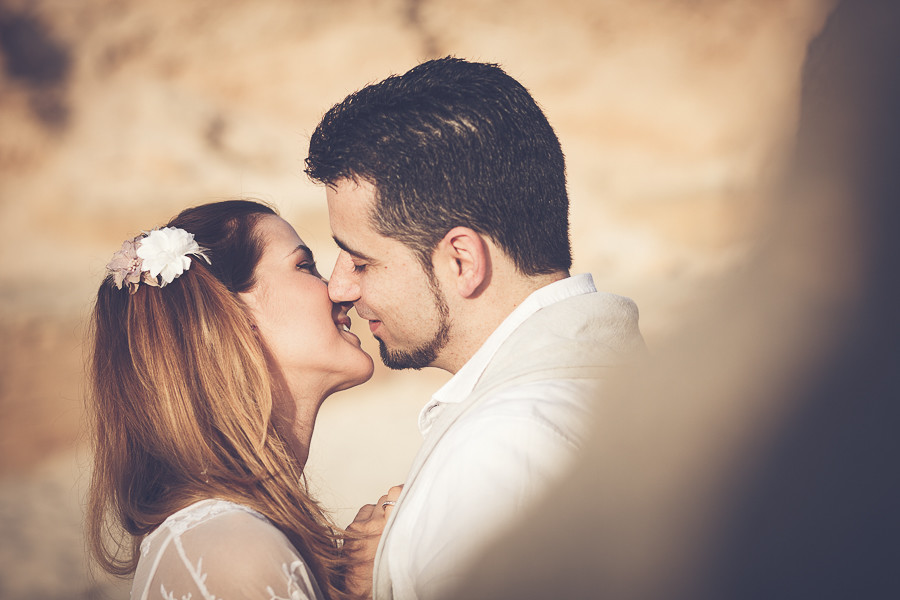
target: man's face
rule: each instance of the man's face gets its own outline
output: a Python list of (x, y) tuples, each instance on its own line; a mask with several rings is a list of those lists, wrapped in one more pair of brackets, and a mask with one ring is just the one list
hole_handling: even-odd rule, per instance
[(375, 188), (369, 182), (341, 180), (336, 186), (326, 188), (330, 224), (335, 241), (341, 249), (330, 279), (328, 289), (332, 300), (337, 303), (353, 303), (359, 316), (369, 321), (370, 330), (379, 342), (383, 363), (393, 369), (420, 368), (434, 364), (451, 337), (448, 305), (436, 279), (424, 269), (413, 252), (400, 242), (384, 236), (374, 230), (369, 218), (375, 204)]

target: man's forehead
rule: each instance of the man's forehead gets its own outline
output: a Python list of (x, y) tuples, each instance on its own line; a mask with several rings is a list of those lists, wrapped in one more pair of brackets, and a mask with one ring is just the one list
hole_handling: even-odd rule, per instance
[(326, 197), (331, 200), (336, 198), (370, 202), (374, 201), (377, 191), (374, 185), (367, 180), (343, 178), (331, 184), (326, 187)]
[(333, 239), (337, 246), (352, 256), (372, 263), (384, 240), (382, 235), (375, 231), (370, 218), (374, 196), (374, 187), (366, 182), (359, 183), (349, 179), (343, 179), (325, 189), (328, 206), (329, 220)]

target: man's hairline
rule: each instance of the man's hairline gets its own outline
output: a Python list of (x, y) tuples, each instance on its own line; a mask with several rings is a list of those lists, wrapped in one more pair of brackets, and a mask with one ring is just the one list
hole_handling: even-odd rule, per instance
[[(428, 264), (437, 247), (437, 243), (429, 250), (427, 258), (419, 248), (414, 247), (392, 235), (385, 233), (379, 221), (375, 215), (377, 208), (381, 205), (380, 188), (374, 177), (366, 176), (351, 170), (350, 172), (322, 181), (330, 189), (337, 192), (337, 186), (344, 182), (351, 182), (357, 185), (364, 182), (372, 186), (373, 192), (373, 203), (369, 208), (366, 217), (373, 229), (378, 235), (395, 241), (401, 244), (409, 250), (426, 270), (433, 272), (433, 264)], [(376, 259), (360, 251), (354, 250), (346, 243), (333, 234), (332, 239), (339, 248), (355, 257), (368, 261), (376, 261)]]
[[(336, 191), (336, 187), (342, 182), (352, 182), (358, 185), (362, 181), (372, 186), (374, 192), (372, 205), (369, 209), (367, 218), (374, 231), (381, 236), (398, 242), (411, 251), (419, 263), (427, 273), (434, 274), (433, 256), (440, 242), (435, 243), (429, 251), (425, 252), (406, 243), (394, 236), (386, 234), (379, 225), (379, 221), (375, 215), (375, 210), (381, 204), (380, 189), (377, 182), (372, 178), (353, 172), (345, 174), (324, 182), (326, 186)], [(514, 263), (516, 271), (527, 277), (533, 277), (543, 273), (529, 275), (522, 271), (514, 258), (490, 235), (482, 232), (465, 224), (464, 226), (489, 239)], [(339, 248), (352, 255), (368, 262), (373, 262), (377, 260), (361, 252), (353, 250), (333, 234), (333, 239)], [(569, 275), (571, 271), (571, 263), (567, 268), (559, 267), (554, 267), (553, 272)], [(571, 256), (571, 243), (569, 243), (569, 251)], [(567, 197), (567, 206), (570, 204)]]

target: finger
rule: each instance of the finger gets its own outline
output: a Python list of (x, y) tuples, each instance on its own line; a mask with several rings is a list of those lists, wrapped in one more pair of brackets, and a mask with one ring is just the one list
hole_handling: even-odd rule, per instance
[(384, 510), (385, 517), (389, 516), (393, 510), (400, 496), (404, 486), (401, 483), (400, 485), (394, 486), (389, 489), (388, 493), (379, 500), (379, 504)]
[(387, 494), (387, 499), (394, 500), (398, 499), (403, 489), (403, 484), (399, 484), (401, 485), (394, 486), (390, 488)]
[(356, 522), (367, 520), (371, 517), (375, 510), (376, 505), (372, 504), (366, 504), (360, 508), (354, 520)]
[(378, 507), (379, 505), (387, 516), (391, 512), (396, 504), (397, 500), (397, 495), (392, 496), (390, 495), (384, 495), (379, 501)]

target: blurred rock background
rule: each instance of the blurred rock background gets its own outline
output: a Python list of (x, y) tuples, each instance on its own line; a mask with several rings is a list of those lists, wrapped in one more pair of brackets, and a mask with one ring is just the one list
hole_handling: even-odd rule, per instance
[[(684, 311), (744, 265), (773, 215), (767, 193), (782, 167), (796, 122), (800, 70), (808, 41), (819, 30), (831, 5), (823, 0), (569, 0), (543, 1), (405, 0), (260, 1), (0, 0), (0, 598), (96, 598), (125, 596), (128, 585), (88, 571), (81, 534), (81, 510), (89, 466), (83, 408), (83, 340), (92, 297), (112, 253), (125, 238), (162, 223), (185, 206), (231, 197), (252, 196), (274, 204), (313, 248), (326, 274), (337, 256), (328, 231), (324, 192), (302, 174), (307, 139), (322, 113), (353, 90), (432, 57), (448, 54), (498, 63), (533, 92), (559, 134), (567, 156), (576, 272), (592, 271), (600, 288), (634, 297), (642, 311), (642, 326), (651, 348), (675, 330)], [(419, 441), (414, 419), (420, 407), (447, 376), (439, 372), (393, 373), (380, 367), (371, 383), (331, 398), (321, 413), (309, 467), (311, 481), (340, 524), (348, 523), (358, 508), (402, 480)], [(367, 349), (378, 351), (365, 334)]]

